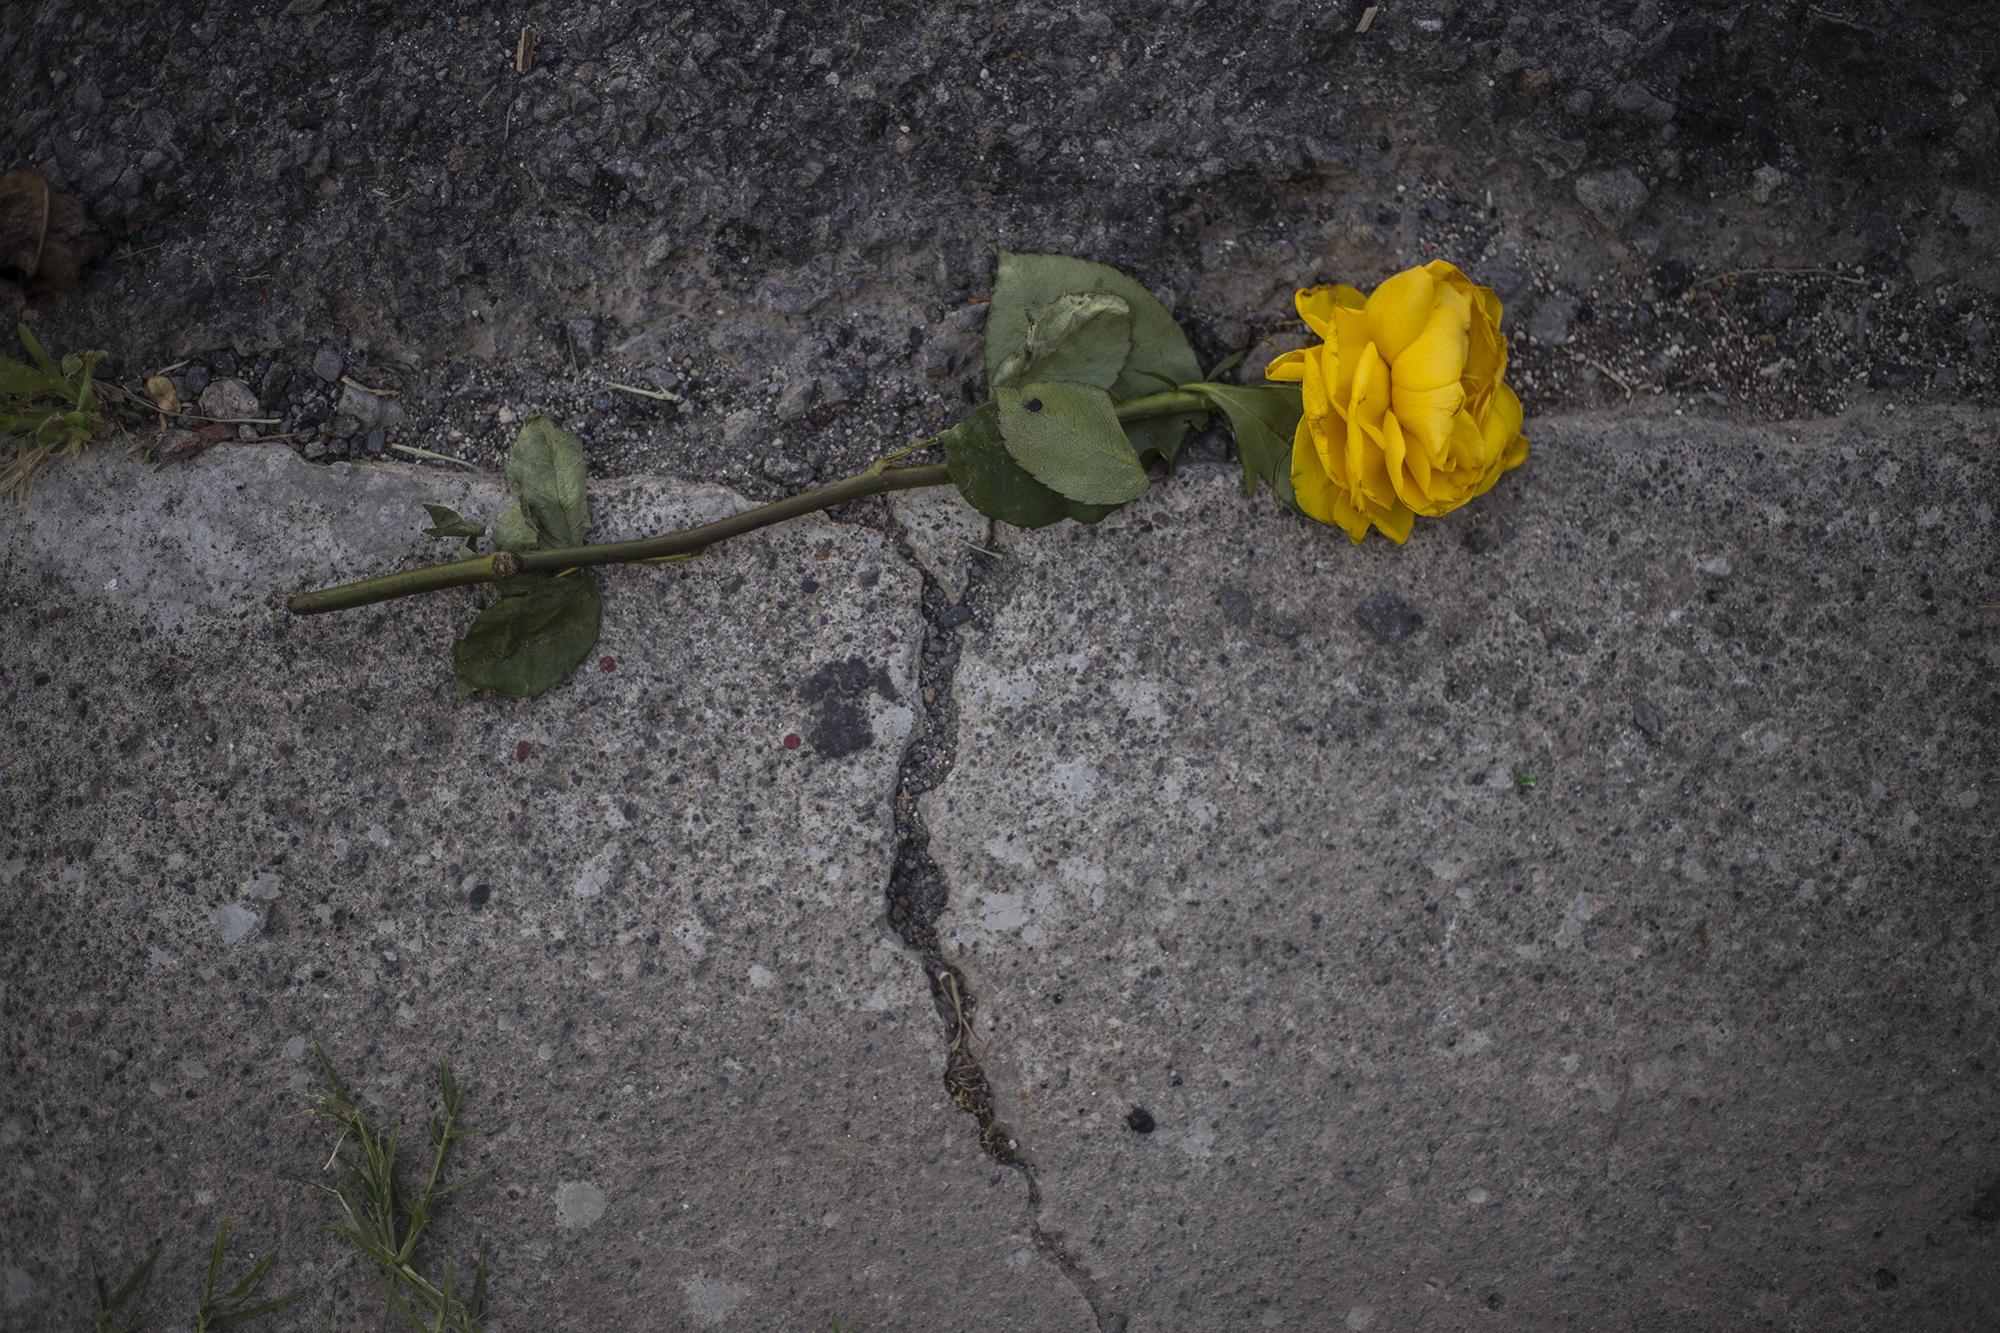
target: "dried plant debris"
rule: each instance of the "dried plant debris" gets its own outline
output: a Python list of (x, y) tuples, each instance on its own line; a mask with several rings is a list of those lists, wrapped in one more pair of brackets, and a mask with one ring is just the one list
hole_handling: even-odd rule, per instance
[(76, 285), (82, 268), (106, 249), (106, 239), (74, 197), (52, 190), (39, 170), (24, 166), (0, 174), (0, 292), (10, 287), (36, 305), (64, 296)]

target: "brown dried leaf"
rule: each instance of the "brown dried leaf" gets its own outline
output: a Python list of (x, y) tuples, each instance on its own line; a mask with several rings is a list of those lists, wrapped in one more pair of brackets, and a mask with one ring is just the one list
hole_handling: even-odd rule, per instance
[(107, 241), (75, 198), (51, 190), (42, 174), (31, 166), (0, 173), (0, 278), (22, 286), (29, 300), (60, 296), (74, 287), (83, 266), (103, 252)]
[(181, 404), (171, 380), (161, 374), (146, 378), (145, 387), (148, 396), (159, 411), (169, 415), (178, 413), (181, 409)]

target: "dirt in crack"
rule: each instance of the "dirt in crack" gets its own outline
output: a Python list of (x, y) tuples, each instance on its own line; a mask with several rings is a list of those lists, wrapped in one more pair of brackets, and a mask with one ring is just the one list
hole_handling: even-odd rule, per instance
[(1011, 1130), (996, 1117), (992, 1086), (978, 1054), (976, 1038), (977, 997), (962, 970), (943, 955), (937, 923), (948, 903), (948, 888), (929, 851), (929, 836), (919, 808), (920, 798), (946, 778), (955, 760), (956, 708), (951, 690), (961, 651), (957, 627), (978, 619), (977, 603), (991, 587), (975, 575), (985, 572), (982, 559), (967, 589), (964, 605), (957, 611), (928, 574), (924, 577), (923, 612), (930, 627), (919, 668), (920, 692), (924, 708), (901, 767), (896, 798), (898, 853), (887, 887), (887, 919), (925, 969), (947, 1044), (944, 1083), (953, 1104), (976, 1121), (980, 1146), (992, 1160), (1020, 1172), (1027, 1185), (1031, 1234), (1037, 1250), (1058, 1267), (1090, 1308), (1100, 1333), (1123, 1333), (1129, 1320), (1108, 1307), (1101, 1283), (1070, 1254), (1063, 1236), (1041, 1225), (1042, 1189), (1035, 1168)]

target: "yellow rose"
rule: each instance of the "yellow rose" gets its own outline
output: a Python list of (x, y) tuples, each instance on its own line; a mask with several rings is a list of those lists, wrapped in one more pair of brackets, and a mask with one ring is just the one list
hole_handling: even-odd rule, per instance
[(1519, 399), (1503, 381), (1508, 345), (1499, 330), (1503, 307), (1491, 288), (1477, 287), (1452, 263), (1435, 262), (1397, 274), (1367, 296), (1347, 285), (1301, 289), (1295, 298), (1299, 314), (1323, 343), (1283, 354), (1267, 367), (1267, 379), (1301, 383), (1303, 412), (1294, 437), (1291, 478), (1298, 505), (1309, 517), (1343, 528), (1357, 544), (1373, 525), (1398, 544), (1407, 540), (1415, 515), (1442, 516), (1491, 488), (1502, 472), (1519, 465), (1527, 455)]

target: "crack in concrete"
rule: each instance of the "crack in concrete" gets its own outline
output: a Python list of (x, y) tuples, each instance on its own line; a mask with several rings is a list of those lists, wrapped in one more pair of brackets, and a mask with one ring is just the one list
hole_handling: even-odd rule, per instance
[[(979, 999), (962, 970), (944, 955), (936, 925), (949, 901), (949, 890), (929, 851), (929, 836), (918, 801), (944, 779), (956, 761), (957, 720), (953, 685), (962, 650), (955, 629), (940, 619), (950, 600), (906, 545), (898, 548), (922, 579), (921, 610), (928, 629), (919, 667), (920, 716), (898, 766), (895, 805), (898, 852), (885, 890), (888, 923), (922, 964), (948, 1041), (943, 1082), (954, 1104), (978, 1123), (980, 1146), (992, 1160), (1019, 1173), (1026, 1183), (1030, 1237), (1037, 1251), (1054, 1263), (1090, 1309), (1098, 1333), (1124, 1333), (1130, 1317), (1110, 1308), (1101, 1283), (1069, 1250), (1062, 1235), (1047, 1228), (1042, 1221), (1043, 1193), (1036, 1169), (1012, 1130), (996, 1117), (990, 1081), (972, 1041)], [(959, 606), (970, 606), (984, 584), (988, 558), (980, 556), (968, 572)]]

